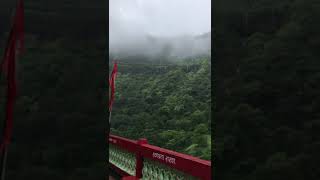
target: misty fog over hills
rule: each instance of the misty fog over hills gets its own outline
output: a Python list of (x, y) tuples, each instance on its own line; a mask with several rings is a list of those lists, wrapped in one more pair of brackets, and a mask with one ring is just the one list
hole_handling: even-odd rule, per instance
[(181, 59), (194, 56), (210, 56), (211, 48), (211, 12), (210, 8), (211, 0), (174, 0), (176, 1), (166, 0), (111, 0), (109, 6), (110, 13), (109, 20), (109, 44), (110, 56), (115, 57), (143, 56), (150, 60), (155, 59), (167, 59), (165, 60)]
[(188, 35), (184, 35), (172, 37), (163, 37), (148, 35), (144, 35), (132, 37), (123, 37), (123, 41), (112, 41), (112, 37), (110, 37), (110, 54), (117, 57), (126, 56), (142, 55), (148, 57), (152, 58), (158, 56), (166, 56), (170, 58), (183, 58), (195, 56), (211, 56), (211, 32), (195, 36)]

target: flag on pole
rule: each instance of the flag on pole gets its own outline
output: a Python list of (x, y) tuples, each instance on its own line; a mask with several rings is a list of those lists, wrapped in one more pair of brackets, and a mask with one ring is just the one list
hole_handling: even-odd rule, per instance
[(12, 27), (11, 28), (7, 44), (5, 49), (4, 56), (1, 66), (1, 70), (2, 70), (6, 78), (7, 88), (7, 96), (6, 109), (5, 124), (2, 139), (0, 146), (0, 152), (10, 143), (12, 131), (13, 119), (13, 110), (14, 102), (16, 95), (16, 56), (20, 54), (23, 50), (24, 34), (24, 9), (23, 0), (18, 0), (17, 6)]
[(117, 63), (115, 60), (114, 65), (111, 75), (109, 79), (109, 85), (111, 92), (110, 91), (109, 106), (109, 112), (113, 111), (112, 110), (112, 106), (114, 101), (115, 93), (115, 81), (117, 73)]

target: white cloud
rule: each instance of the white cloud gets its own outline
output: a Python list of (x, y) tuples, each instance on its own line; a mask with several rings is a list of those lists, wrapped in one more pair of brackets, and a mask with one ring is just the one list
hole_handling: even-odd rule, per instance
[(172, 37), (184, 35), (197, 35), (211, 31), (211, 0), (109, 0), (109, 43), (111, 50), (122, 48), (126, 46), (141, 45), (142, 41), (144, 41), (146, 35), (152, 35), (156, 37)]
[[(110, 30), (113, 31), (113, 27), (118, 27), (121, 23), (123, 28), (141, 29), (141, 32), (145, 32), (160, 36), (175, 36), (183, 34), (198, 34), (210, 31), (211, 25), (211, 0), (110, 0), (110, 4), (109, 4), (111, 20), (110, 25)], [(130, 33), (130, 29), (126, 30)]]

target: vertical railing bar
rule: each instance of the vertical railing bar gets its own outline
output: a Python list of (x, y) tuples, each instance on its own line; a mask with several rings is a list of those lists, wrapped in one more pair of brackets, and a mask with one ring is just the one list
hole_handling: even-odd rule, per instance
[(141, 151), (142, 145), (147, 144), (148, 144), (148, 143), (147, 139), (143, 138), (142, 138), (138, 140), (137, 144), (136, 161), (136, 178), (142, 178), (143, 162), (144, 159), (143, 158)]

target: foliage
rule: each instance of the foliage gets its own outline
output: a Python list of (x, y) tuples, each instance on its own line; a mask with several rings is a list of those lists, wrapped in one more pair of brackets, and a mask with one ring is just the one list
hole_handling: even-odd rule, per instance
[(209, 59), (199, 59), (197, 63), (180, 65), (165, 67), (158, 67), (146, 63), (144, 67), (138, 64), (130, 66), (126, 65), (119, 65), (119, 73), (116, 83), (116, 99), (112, 113), (111, 128), (112, 133), (134, 139), (142, 138), (143, 137), (148, 139), (149, 143), (165, 148), (207, 159), (211, 159), (211, 129), (210, 125), (211, 121), (210, 115), (211, 111), (211, 73)]
[[(94, 179), (103, 179), (106, 175), (107, 147), (105, 139), (105, 133), (107, 126), (107, 110), (106, 105), (107, 99), (106, 95), (107, 87), (107, 66), (105, 54), (106, 34), (106, 18), (104, 1), (86, 2), (82, 0), (73, 2), (62, 0), (51, 2), (30, 1), (25, 1), (26, 48), (25, 52), (18, 60), (17, 72), (18, 78), (18, 96), (15, 106), (13, 136), (12, 142), (9, 147), (7, 173), (7, 179), (41, 179), (77, 179), (81, 180)], [(8, 34), (13, 7), (16, 1), (2, 0), (0, 4), (0, 51), (2, 59), (4, 46)], [(5, 92), (5, 79), (1, 74), (0, 85), (0, 128), (1, 135), (4, 118)]]
[[(225, 0), (214, 6), (213, 13), (215, 31), (213, 41), (214, 41), (215, 69), (214, 76), (217, 80), (215, 92), (217, 105), (214, 113), (216, 130), (215, 137), (215, 157), (216, 161), (215, 178), (228, 180), (235, 179), (251, 180), (256, 179), (262, 180), (267, 179), (319, 179), (318, 166), (319, 154), (314, 152), (319, 145), (319, 136), (315, 134), (315, 130), (319, 128), (319, 90), (319, 52), (317, 48), (319, 44), (319, 23), (316, 23), (320, 16), (319, 1), (286, 0), (282, 1), (272, 0), (242, 1), (234, 0)], [(233, 5), (238, 2), (238, 6)]]

